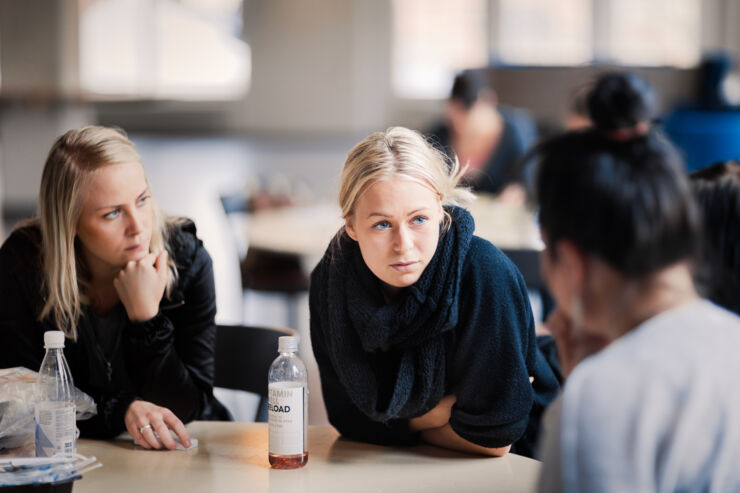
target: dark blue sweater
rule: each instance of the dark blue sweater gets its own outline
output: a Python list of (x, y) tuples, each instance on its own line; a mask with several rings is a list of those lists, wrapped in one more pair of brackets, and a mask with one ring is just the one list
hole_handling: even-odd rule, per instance
[[(456, 298), (458, 318), (455, 328), (443, 334), (446, 366), (444, 395), (455, 394), (456, 402), (451, 411), (450, 424), (456, 433), (467, 440), (485, 447), (499, 447), (513, 444), (512, 452), (531, 456), (536, 443), (541, 413), (559, 389), (557, 378), (538, 349), (534, 329), (534, 323), (524, 282), (517, 269), (504, 254), (487, 241), (474, 236), (462, 267), (460, 289)], [(408, 430), (408, 419), (391, 419), (385, 422), (373, 420), (352, 402), (329, 356), (325, 328), (327, 315), (332, 310), (346, 310), (345, 306), (333, 306), (332, 299), (325, 299), (327, 274), (332, 265), (331, 254), (329, 250), (312, 274), (310, 297), (312, 346), (320, 371), (323, 395), (330, 422), (346, 437), (371, 443), (390, 444), (414, 443), (419, 437)], [(393, 372), (398, 363), (391, 350), (387, 355), (379, 354), (375, 362), (379, 375)]]

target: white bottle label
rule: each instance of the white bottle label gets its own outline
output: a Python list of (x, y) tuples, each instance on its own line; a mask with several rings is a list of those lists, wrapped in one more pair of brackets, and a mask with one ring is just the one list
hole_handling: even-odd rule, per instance
[(269, 452), (278, 455), (296, 455), (303, 454), (306, 450), (307, 413), (306, 390), (305, 386), (291, 382), (279, 382), (268, 384), (268, 408)]
[(76, 450), (76, 424), (75, 405), (64, 402), (43, 401), (36, 404), (35, 410), (36, 430), (35, 440), (36, 446), (36, 456), (41, 457), (47, 457), (59, 453), (66, 453), (73, 454)]

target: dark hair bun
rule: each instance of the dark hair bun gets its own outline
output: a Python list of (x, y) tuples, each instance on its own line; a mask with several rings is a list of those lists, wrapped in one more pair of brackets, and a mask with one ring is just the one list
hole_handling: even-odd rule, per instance
[(598, 79), (587, 100), (590, 117), (595, 127), (604, 130), (612, 130), (633, 127), (641, 122), (649, 122), (654, 113), (656, 105), (656, 98), (655, 93), (649, 83), (639, 76), (633, 73), (606, 73)]

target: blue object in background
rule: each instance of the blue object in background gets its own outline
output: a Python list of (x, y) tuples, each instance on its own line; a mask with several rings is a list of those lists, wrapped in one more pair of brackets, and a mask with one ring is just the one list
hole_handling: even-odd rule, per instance
[(664, 125), (665, 131), (674, 143), (683, 151), (688, 171), (693, 171), (720, 161), (740, 159), (740, 110), (713, 110), (677, 109), (668, 115)]

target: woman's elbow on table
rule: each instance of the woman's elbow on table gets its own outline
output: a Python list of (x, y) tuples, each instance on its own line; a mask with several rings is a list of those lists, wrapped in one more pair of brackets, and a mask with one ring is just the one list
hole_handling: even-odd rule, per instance
[(421, 432), (422, 439), (426, 442), (440, 447), (467, 453), (475, 454), (494, 457), (500, 457), (506, 455), (509, 451), (512, 445), (508, 445), (501, 447), (485, 447), (474, 443), (464, 438), (455, 432), (449, 423), (444, 426), (437, 428), (425, 430)]
[(485, 455), (493, 457), (501, 457), (507, 454), (511, 450), (511, 445), (507, 445), (507, 446), (495, 448), (488, 448), (480, 447), (484, 450), (481, 452)]

